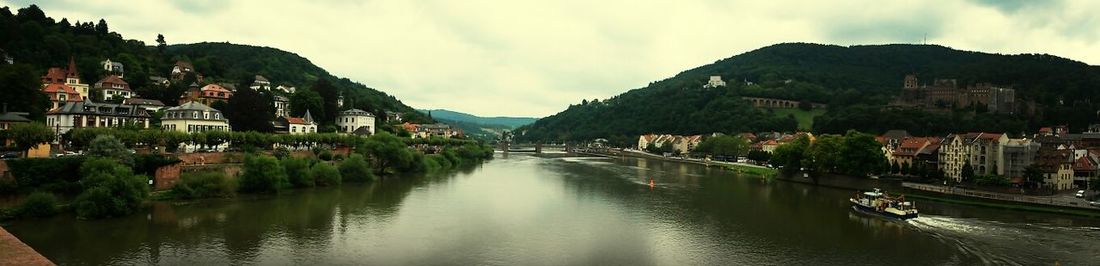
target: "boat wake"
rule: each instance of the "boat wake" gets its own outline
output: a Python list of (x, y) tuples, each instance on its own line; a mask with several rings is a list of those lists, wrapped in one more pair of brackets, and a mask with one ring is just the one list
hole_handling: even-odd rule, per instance
[(1058, 262), (1064, 265), (1084, 265), (1097, 263), (1091, 259), (1100, 257), (1100, 247), (1094, 244), (1100, 242), (1100, 229), (1089, 227), (1068, 227), (1039, 224), (1017, 223), (1007, 223), (974, 219), (924, 215), (907, 221), (910, 225), (956, 248), (961, 252), (980, 259), (982, 264), (1011, 265), (1050, 265)]

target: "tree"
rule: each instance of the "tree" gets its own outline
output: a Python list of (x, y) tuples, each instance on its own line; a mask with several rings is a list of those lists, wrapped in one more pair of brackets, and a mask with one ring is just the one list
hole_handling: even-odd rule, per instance
[(166, 52), (167, 46), (165, 38), (162, 34), (158, 34), (156, 39), (158, 52), (163, 55)]
[(132, 166), (134, 162), (130, 151), (119, 139), (112, 135), (97, 135), (87, 146), (85, 151), (86, 155), (92, 157), (112, 159), (127, 166)]
[[(311, 89), (317, 93), (323, 100), (323, 113), (312, 113), (315, 119), (319, 121), (318, 124), (332, 124), (340, 109), (338, 102), (340, 96), (339, 89), (330, 81), (326, 79), (318, 79), (314, 84)], [(319, 118), (318, 115), (322, 115)]]
[(148, 195), (149, 189), (147, 184), (148, 177), (141, 175), (134, 175), (131, 169), (110, 158), (92, 157), (84, 162), (80, 169), (82, 176), (81, 182), (84, 187), (84, 191), (78, 195), (73, 204), (79, 218), (90, 219), (121, 216), (135, 212)]
[(747, 159), (751, 160), (757, 163), (762, 163), (767, 162), (771, 158), (771, 154), (767, 152), (760, 150), (753, 150), (747, 153)]
[(722, 135), (709, 138), (700, 143), (696, 149), (698, 151), (706, 153), (710, 153), (717, 156), (729, 157), (733, 157), (745, 155), (749, 145), (748, 141), (739, 136), (733, 135)]
[(317, 92), (307, 88), (303, 88), (295, 92), (290, 98), (290, 103), (291, 115), (297, 117), (302, 117), (307, 110), (309, 111), (314, 118), (319, 121), (325, 121), (323, 115), (326, 114), (323, 99)]
[(802, 168), (802, 163), (810, 143), (809, 138), (805, 136), (800, 136), (800, 137), (790, 142), (779, 145), (773, 152), (771, 159), (771, 163), (782, 167), (783, 171), (789, 173), (794, 173)]
[(15, 146), (26, 156), (26, 152), (30, 149), (35, 147), (42, 143), (48, 142), (54, 139), (54, 132), (48, 127), (42, 124), (35, 123), (19, 123), (13, 124), (7, 133), (9, 139), (13, 141)]
[(1024, 171), (1023, 176), (1028, 184), (1030, 184), (1035, 187), (1040, 187), (1044, 180), (1043, 173), (1041, 169), (1036, 165), (1030, 165), (1025, 167)]
[(253, 83), (251, 79), (247, 79), (238, 85), (240, 89), (230, 98), (227, 104), (225, 115), (234, 131), (274, 132), (274, 128), (271, 122), (274, 118), (274, 109), (272, 97), (247, 88)]
[(44, 120), (45, 116), (45, 111), (50, 106), (50, 102), (47, 96), (41, 92), (42, 88), (41, 82), (37, 77), (41, 74), (37, 74), (29, 65), (21, 64), (10, 65), (0, 64), (0, 84), (4, 84), (0, 88), (0, 104), (6, 105), (8, 111), (25, 112), (29, 113), (28, 118), (32, 120)]
[(311, 187), (315, 186), (315, 182), (314, 178), (310, 173), (310, 168), (308, 160), (296, 158), (287, 157), (281, 160), (281, 163), (288, 178), (290, 185), (301, 188), (302, 187)]
[(839, 155), (840, 160), (838, 166), (842, 173), (853, 176), (866, 176), (872, 173), (879, 172), (887, 160), (882, 152), (882, 144), (875, 140), (874, 136), (858, 132), (850, 129), (843, 137), (842, 144), (843, 146)]
[(961, 171), (960, 176), (963, 182), (968, 182), (972, 181), (975, 174), (973, 168), (968, 161), (967, 161), (961, 169)]
[(901, 174), (902, 170), (901, 171), (901, 167), (898, 161), (894, 161), (894, 162), (890, 164), (890, 173), (897, 174)]
[(374, 177), (364, 156), (357, 154), (352, 154), (339, 165), (339, 169), (340, 175), (343, 181), (356, 182), (360, 182), (373, 181)]
[(100, 19), (98, 23), (95, 25), (95, 29), (96, 33), (103, 35), (105, 35), (109, 33), (109, 29), (107, 23), (104, 19)]
[(245, 160), (241, 175), (239, 178), (240, 182), (239, 191), (249, 193), (276, 193), (289, 186), (289, 182), (285, 172), (278, 160), (273, 157), (264, 155), (248, 155)]
[(359, 150), (368, 155), (375, 161), (379, 173), (384, 174), (390, 170), (408, 168), (413, 162), (413, 153), (401, 139), (386, 132), (379, 132), (362, 143), (363, 147)]
[(342, 181), (341, 174), (339, 170), (335, 167), (328, 163), (322, 162), (313, 165), (310, 169), (310, 175), (314, 177), (317, 186), (329, 186), (340, 185)]
[(844, 148), (843, 137), (835, 135), (822, 135), (815, 140), (805, 151), (805, 155), (801, 163), (816, 185), (819, 180), (819, 175), (823, 173), (836, 173), (844, 162)]

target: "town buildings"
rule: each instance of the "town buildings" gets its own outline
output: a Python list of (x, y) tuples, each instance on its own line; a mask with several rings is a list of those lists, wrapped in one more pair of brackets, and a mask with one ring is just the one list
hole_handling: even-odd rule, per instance
[(121, 76), (115, 75), (109, 75), (95, 83), (95, 89), (102, 91), (102, 101), (108, 101), (126, 99), (137, 96), (131, 89), (129, 85), (126, 81), (122, 80)]
[(124, 67), (122, 63), (118, 62), (113, 62), (109, 58), (99, 63), (102, 65), (104, 71), (109, 74), (116, 75), (120, 77), (124, 77)]
[(318, 133), (317, 125), (308, 109), (302, 118), (283, 116), (278, 117), (273, 123), (276, 133), (299, 135), (297, 134)]
[(350, 109), (339, 113), (336, 118), (336, 124), (338, 132), (343, 133), (361, 135), (373, 135), (375, 132), (375, 116), (368, 112), (358, 109)]
[(227, 120), (219, 110), (210, 107), (199, 102), (191, 101), (182, 104), (178, 106), (166, 109), (164, 115), (161, 119), (161, 129), (168, 131), (176, 131), (189, 133), (211, 131), (230, 131), (230, 127)]
[(90, 101), (82, 101), (80, 102), (70, 102), (59, 108), (52, 109), (46, 113), (46, 125), (52, 128), (59, 135), (65, 133), (74, 128), (117, 127), (128, 125), (144, 128), (150, 128), (150, 116), (144, 108), (140, 108), (132, 105), (105, 103), (94, 103)]
[(123, 104), (128, 105), (136, 106), (144, 109), (151, 114), (161, 110), (166, 106), (162, 102), (158, 100), (137, 98), (128, 98), (123, 100)]
[(261, 75), (255, 75), (254, 80), (255, 81), (251, 84), (250, 89), (260, 91), (270, 91), (271, 89), (271, 84), (269, 80), (265, 77)]
[(655, 147), (663, 147), (667, 145), (671, 146), (673, 151), (682, 154), (687, 154), (694, 150), (702, 140), (702, 135), (697, 135), (685, 136), (665, 134), (647, 134), (639, 136), (638, 145), (636, 148), (639, 150), (646, 150), (651, 144)]
[[(44, 76), (41, 77), (44, 90), (47, 94), (51, 94), (51, 101), (54, 103), (51, 109), (59, 107), (66, 102), (73, 101), (81, 101), (89, 97), (89, 85), (81, 82), (80, 75), (76, 67), (75, 60), (71, 57), (68, 67), (64, 69), (57, 67), (49, 68)], [(57, 93), (63, 93), (66, 95), (62, 97), (58, 97)], [(52, 86), (50, 85), (60, 84), (65, 86)], [(72, 97), (74, 92), (76, 97)]]
[(1034, 164), (1034, 160), (1041, 145), (1037, 142), (1031, 139), (1023, 138), (1019, 139), (1009, 139), (1004, 145), (1002, 149), (1003, 154), (1002, 156), (1004, 168), (1004, 176), (1017, 183), (1024, 182), (1026, 169)]
[(280, 95), (275, 95), (273, 98), (273, 103), (275, 107), (275, 117), (290, 117), (290, 110), (289, 103), (290, 101), (288, 97)]
[(951, 178), (961, 183), (965, 166), (969, 165), (975, 175), (1004, 175), (1002, 148), (1008, 141), (1007, 135), (998, 133), (979, 133), (953, 134), (944, 139), (939, 149), (939, 168), (944, 172), (946, 177)]
[(47, 95), (51, 103), (48, 109), (56, 109), (61, 107), (68, 103), (79, 102), (83, 101), (82, 97), (78, 92), (68, 85), (61, 83), (51, 83), (53, 84), (48, 84), (43, 87), (43, 93)]
[(722, 80), (722, 76), (710, 76), (708, 82), (704, 87), (705, 88), (711, 88), (724, 87), (726, 86), (726, 82)]
[(200, 88), (197, 83), (193, 83), (188, 91), (181, 95), (179, 102), (181, 105), (188, 102), (198, 102), (208, 106), (218, 101), (228, 102), (228, 100), (232, 97), (233, 92), (218, 84), (208, 84)]

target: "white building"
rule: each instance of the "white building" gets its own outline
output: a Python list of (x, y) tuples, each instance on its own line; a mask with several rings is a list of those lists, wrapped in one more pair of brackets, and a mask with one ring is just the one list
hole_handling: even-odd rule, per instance
[(149, 127), (149, 116), (145, 109), (132, 105), (101, 103), (93, 103), (89, 101), (81, 102), (69, 102), (59, 108), (51, 110), (46, 114), (47, 120), (47, 125), (58, 134), (63, 134), (74, 128), (115, 127), (132, 124), (145, 128)]
[(255, 75), (254, 81), (252, 85), (249, 87), (253, 90), (257, 90), (270, 91), (271, 89), (271, 84), (269, 80), (265, 77), (261, 75)]
[(230, 131), (230, 127), (226, 118), (218, 110), (194, 101), (166, 109), (164, 115), (161, 120), (161, 126), (163, 130), (184, 132), (188, 133), (210, 131)]
[(280, 85), (275, 88), (275, 89), (281, 91), (288, 94), (292, 94), (296, 92), (296, 87), (284, 85)]
[[(275, 117), (289, 117), (290, 115), (289, 98), (281, 95), (275, 95), (273, 98), (273, 103), (275, 107)], [(307, 112), (308, 114), (308, 109)]]
[(312, 133), (318, 133), (318, 127), (309, 110), (308, 109), (302, 118), (283, 116), (278, 117), (273, 123), (276, 133), (289, 134), (294, 135)]
[(136, 95), (131, 89), (127, 82), (121, 79), (121, 76), (115, 75), (110, 75), (95, 83), (95, 88), (102, 92), (102, 101), (109, 101), (113, 99), (128, 99)]
[(375, 132), (375, 116), (368, 112), (358, 109), (352, 109), (341, 112), (336, 119), (336, 124), (339, 132), (352, 134), (353, 133), (359, 135), (373, 135)]
[(109, 59), (100, 62), (105, 72), (111, 74), (115, 74), (120, 77), (124, 77), (124, 68), (122, 63), (118, 62), (114, 62)]
[(703, 86), (706, 88), (711, 88), (722, 87), (726, 86), (726, 82), (722, 80), (722, 76), (710, 76), (709, 80), (707, 85)]

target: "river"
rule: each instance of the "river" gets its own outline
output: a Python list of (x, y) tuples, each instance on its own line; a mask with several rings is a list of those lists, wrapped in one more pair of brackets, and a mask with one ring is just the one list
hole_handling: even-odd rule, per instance
[(633, 158), (541, 158), (530, 156), (497, 154), (497, 158), (479, 166), (450, 173), (390, 179), (377, 183), (290, 191), (278, 196), (241, 196), (237, 198), (186, 203), (158, 203), (139, 214), (106, 220), (80, 221), (70, 215), (40, 220), (23, 220), (4, 225), (6, 229), (56, 263), (67, 265), (185, 264), (190, 265), (235, 264), (283, 265), (288, 264), (455, 265), (972, 265), (981, 264), (1034, 265), (1100, 265), (1100, 219), (920, 202), (922, 217), (905, 222), (891, 221), (851, 211), (847, 200), (855, 191), (763, 179), (702, 166)]

